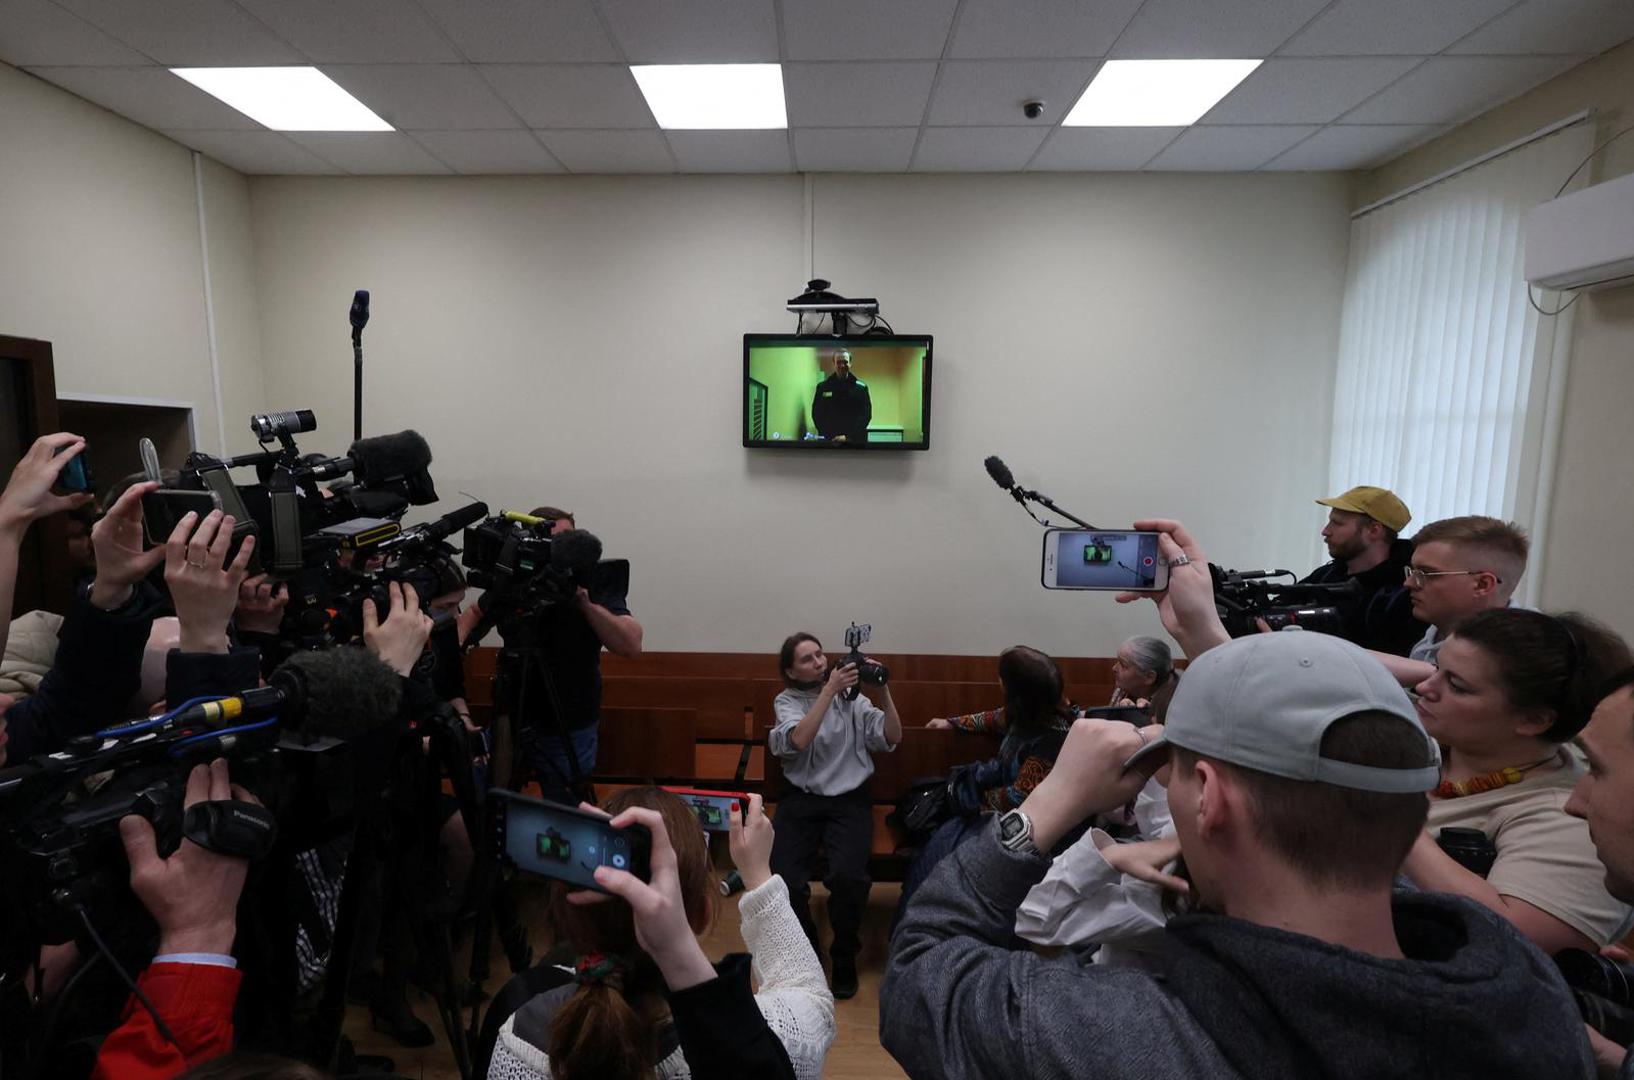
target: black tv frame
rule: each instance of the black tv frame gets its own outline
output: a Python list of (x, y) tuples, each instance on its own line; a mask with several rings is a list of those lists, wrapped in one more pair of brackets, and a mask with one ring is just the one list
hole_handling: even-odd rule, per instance
[[(934, 338), (928, 334), (803, 335), (768, 333), (744, 333), (740, 428), (742, 446), (747, 449), (794, 450), (821, 452), (910, 452), (929, 450), (931, 438), (931, 415)], [(925, 345), (921, 388), (924, 430), (923, 445), (896, 443), (866, 443), (848, 444), (802, 440), (794, 441), (774, 440), (752, 441), (749, 437), (750, 393), (750, 355), (752, 346), (777, 344), (821, 347), (848, 345), (917, 344), (921, 342)]]

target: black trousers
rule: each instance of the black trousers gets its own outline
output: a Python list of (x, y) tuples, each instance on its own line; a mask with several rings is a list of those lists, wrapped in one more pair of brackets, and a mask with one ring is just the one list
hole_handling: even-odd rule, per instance
[(833, 936), (832, 956), (854, 958), (860, 949), (859, 928), (872, 882), (867, 871), (873, 831), (872, 803), (865, 787), (843, 795), (825, 796), (794, 790), (777, 804), (770, 869), (782, 877), (789, 890), (792, 908), (815, 949), (819, 938), (809, 910), (809, 883), (819, 841), (823, 845), (828, 871), (823, 881), (830, 894), (828, 913)]

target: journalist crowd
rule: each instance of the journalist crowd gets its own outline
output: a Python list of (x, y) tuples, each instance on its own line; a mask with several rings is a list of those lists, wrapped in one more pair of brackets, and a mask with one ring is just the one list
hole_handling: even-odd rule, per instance
[[(874, 770), (912, 727), (997, 738), (997, 749), (913, 788), (894, 815), (913, 842), (878, 981), (878, 1041), (911, 1077), (1634, 1078), (1634, 962), (1621, 946), (1634, 927), (1634, 654), (1591, 614), (1538, 612), (1516, 601), (1530, 550), (1521, 527), (1472, 515), (1418, 525), (1396, 494), (1368, 486), (1320, 500), (1329, 561), (1301, 583), (1332, 595), (1329, 623), (1233, 616), (1201, 540), (1175, 519), (1134, 522), (1157, 536), (1168, 588), (1117, 596), (1155, 617), (1116, 651), (1110, 697), (1073, 702), (1062, 664), (1036, 647), (997, 641), (992, 708), (959, 716), (903, 717), (884, 664), (798, 630), (777, 646), (775, 712), (765, 743), (785, 786), (744, 795), (725, 823), (735, 902), (692, 803), (657, 785), (596, 795), (601, 654), (640, 657), (644, 630), (629, 607), (628, 578), (567, 510), (546, 506), (498, 525), (501, 555), (479, 576), (433, 529), (376, 548), (342, 541), (324, 557), (356, 587), (354, 617), (304, 600), (310, 582), (256, 557), (268, 540), (223, 508), (181, 514), (161, 536), (143, 514), (164, 483), (135, 476), (102, 496), (64, 492), (58, 478), (86, 442), (65, 432), (36, 440), (0, 493), (0, 609), (10, 618), (24, 536), (40, 520), (65, 515), (76, 581), (65, 615), (30, 612), (0, 626), (0, 911), (0, 1076), (297, 1080), (392, 1071), (352, 1050), (340, 1031), (348, 1001), (366, 1009), (373, 1029), (412, 1049), (437, 1039), (410, 987), (431, 991), (461, 1074), (501, 1079), (820, 1076), (869, 958)], [(535, 783), (544, 799), (648, 839), (646, 866), (597, 865), (589, 882), (552, 881), (542, 916), (517, 905), (484, 815), (486, 792)], [(512, 973), (486, 984), (452, 968), (446, 927), (494, 935)], [(463, 657), (496, 627), (502, 638), (491, 729), (468, 706)], [(510, 549), (537, 539), (564, 568), (547, 600), (505, 579)], [(733, 906), (747, 951), (711, 960), (704, 938)], [(812, 879), (824, 884), (826, 928), (813, 916)], [(413, 544), (414, 574), (388, 572)]]

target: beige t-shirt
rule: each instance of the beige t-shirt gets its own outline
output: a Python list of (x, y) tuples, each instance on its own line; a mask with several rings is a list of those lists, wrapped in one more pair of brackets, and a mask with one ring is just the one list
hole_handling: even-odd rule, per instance
[(1567, 764), (1559, 768), (1539, 767), (1518, 784), (1457, 798), (1431, 800), (1427, 827), (1433, 837), (1444, 827), (1479, 828), (1493, 840), (1498, 855), (1487, 880), (1502, 894), (1520, 899), (1552, 915), (1602, 945), (1622, 939), (1634, 923), (1634, 910), (1611, 897), (1604, 886), (1605, 870), (1596, 855), (1586, 822), (1565, 814), (1564, 806), (1584, 767), (1567, 752)]

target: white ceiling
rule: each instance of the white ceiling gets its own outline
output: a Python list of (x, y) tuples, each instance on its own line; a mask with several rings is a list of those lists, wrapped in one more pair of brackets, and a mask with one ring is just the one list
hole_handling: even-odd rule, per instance
[[(1317, 170), (1369, 168), (1634, 36), (1633, 0), (0, 0), (0, 59), (251, 174), (410, 174), (866, 171)], [(1060, 121), (1106, 58), (1265, 57), (1262, 66), (1192, 128), (1061, 129)], [(783, 62), (790, 129), (786, 132), (659, 131), (626, 66), (632, 62)], [(271, 65), (314, 63), (399, 130), (395, 133), (272, 133), (165, 70), (169, 66)], [(1048, 102), (1043, 118), (1027, 121), (1020, 106), (1033, 98)]]

